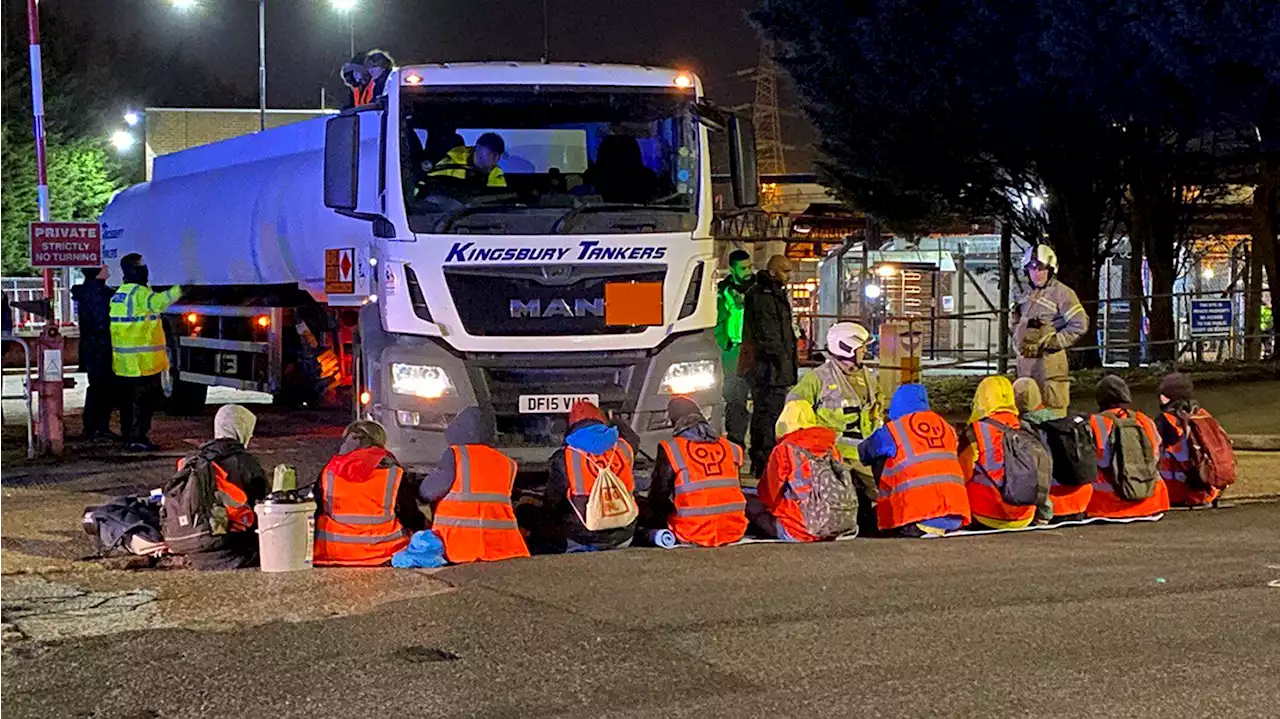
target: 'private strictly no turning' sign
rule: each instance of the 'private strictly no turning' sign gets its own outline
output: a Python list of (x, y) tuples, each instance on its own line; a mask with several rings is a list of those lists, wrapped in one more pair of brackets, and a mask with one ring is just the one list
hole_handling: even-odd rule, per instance
[(91, 222), (31, 222), (29, 228), (31, 266), (39, 268), (78, 267), (95, 267), (101, 265), (101, 228), (99, 223)]

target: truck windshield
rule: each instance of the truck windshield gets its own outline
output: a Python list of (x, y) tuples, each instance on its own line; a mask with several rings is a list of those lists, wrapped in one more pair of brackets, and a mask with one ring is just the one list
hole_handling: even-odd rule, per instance
[(416, 233), (515, 234), (525, 235), (582, 234), (691, 231), (697, 223), (699, 157), (697, 124), (690, 92), (652, 88), (542, 88), (525, 86), (476, 89), (403, 87), (401, 127), (403, 181), (410, 229)]

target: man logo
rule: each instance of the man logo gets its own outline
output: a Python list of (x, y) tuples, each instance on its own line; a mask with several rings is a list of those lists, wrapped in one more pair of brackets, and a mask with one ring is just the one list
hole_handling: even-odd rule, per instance
[(604, 298), (592, 300), (582, 298), (574, 299), (571, 305), (568, 300), (560, 298), (553, 298), (544, 303), (539, 299), (532, 299), (528, 301), (512, 299), (509, 304), (510, 317), (518, 319), (533, 318), (547, 318), (562, 317), (566, 318), (605, 317)]

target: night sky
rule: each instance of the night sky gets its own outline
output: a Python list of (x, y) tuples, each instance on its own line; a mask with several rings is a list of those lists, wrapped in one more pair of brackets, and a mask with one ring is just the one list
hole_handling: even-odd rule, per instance
[[(690, 68), (701, 75), (709, 95), (724, 106), (752, 101), (753, 83), (733, 73), (755, 65), (759, 43), (744, 14), (756, 4), (749, 0), (549, 0), (551, 60), (671, 65)], [(357, 50), (378, 47), (388, 50), (399, 63), (482, 60), (537, 60), (542, 52), (542, 0), (360, 0), (354, 20)], [(200, 0), (196, 10), (176, 11), (167, 0), (43, 0), (41, 6), (62, 16), (74, 15), (95, 31), (126, 37), (135, 36), (163, 51), (177, 49), (205, 65), (248, 97), (256, 97), (257, 65), (257, 3), (252, 0)], [(267, 0), (267, 94), (269, 107), (318, 107), (322, 85), (328, 88), (331, 107), (336, 102), (332, 93), (344, 92), (336, 69), (349, 55), (347, 17), (332, 10), (329, 0)], [(783, 117), (784, 131), (790, 143), (801, 146), (812, 140), (803, 118)], [(798, 164), (809, 153), (802, 147), (794, 155)], [(782, 106), (795, 105), (785, 89)]]

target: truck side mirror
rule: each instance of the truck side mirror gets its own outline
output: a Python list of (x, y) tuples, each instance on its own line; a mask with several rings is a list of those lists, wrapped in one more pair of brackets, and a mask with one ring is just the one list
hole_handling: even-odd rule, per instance
[(748, 120), (733, 115), (728, 118), (730, 169), (734, 202), (737, 207), (753, 207), (759, 205), (759, 180), (757, 164), (754, 129), (752, 123)]
[(338, 210), (354, 211), (358, 205), (359, 149), (360, 141), (359, 114), (338, 115), (328, 120), (325, 130), (324, 165), (324, 202), (326, 207)]

